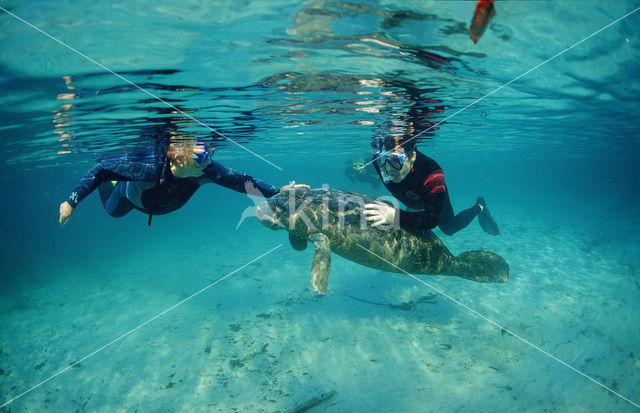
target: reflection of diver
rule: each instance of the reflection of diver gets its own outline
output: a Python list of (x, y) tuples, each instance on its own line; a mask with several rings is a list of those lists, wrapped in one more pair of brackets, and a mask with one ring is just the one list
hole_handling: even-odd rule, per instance
[[(388, 34), (393, 29), (422, 22), (430, 27), (436, 22), (440, 27), (439, 31), (447, 35), (469, 34), (475, 44), (487, 27), (495, 12), (492, 0), (479, 0), (468, 32), (465, 24), (450, 17), (406, 9), (393, 9), (365, 4), (319, 0), (311, 0), (304, 3), (301, 9), (292, 15), (293, 26), (287, 29), (288, 38), (270, 40), (294, 46), (312, 44), (314, 49), (323, 47), (342, 49), (355, 53), (385, 58), (396, 58), (406, 62), (414, 59), (421, 64), (437, 70), (456, 70), (462, 67), (472, 70), (460, 58), (466, 55), (478, 57), (477, 53), (452, 49), (450, 44), (434, 45), (428, 46), (428, 50), (418, 44), (408, 44), (397, 41), (398, 36)], [(377, 26), (369, 31), (348, 35), (338, 28), (341, 20), (358, 15), (367, 16), (366, 19)], [(304, 54), (297, 50), (295, 56), (304, 58), (313, 54)]]
[(362, 158), (347, 160), (347, 164), (345, 168), (345, 175), (353, 182), (365, 183), (370, 185), (376, 190), (380, 185), (380, 181), (374, 169), (370, 166), (366, 168), (366, 161)]
[[(343, 19), (347, 14), (374, 15), (381, 19), (378, 23), (379, 28), (387, 30), (401, 26), (408, 21), (427, 21), (440, 20), (444, 23), (449, 23), (452, 19), (445, 17), (440, 17), (435, 14), (427, 14), (409, 9), (402, 9), (394, 10), (386, 8), (377, 8), (371, 5), (321, 0), (306, 1), (303, 7), (293, 15), (294, 26), (286, 30), (289, 35), (302, 38), (306, 40), (316, 40), (320, 37), (329, 37), (334, 36), (333, 27), (336, 20)], [(477, 43), (492, 19), (496, 13), (494, 0), (477, 0), (475, 10), (469, 26), (469, 34), (474, 43)]]

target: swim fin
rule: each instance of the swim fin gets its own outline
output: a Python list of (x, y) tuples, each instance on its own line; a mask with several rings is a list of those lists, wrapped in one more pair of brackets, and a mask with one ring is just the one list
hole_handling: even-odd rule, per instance
[(477, 43), (480, 38), (483, 34), (493, 16), (496, 14), (495, 7), (493, 4), (493, 0), (478, 0), (476, 8), (470, 25), (469, 34), (474, 43)]
[(489, 210), (483, 197), (478, 197), (476, 203), (482, 206), (482, 210), (478, 215), (478, 222), (483, 230), (487, 233), (491, 235), (499, 235), (500, 233), (499, 229), (497, 224), (491, 215)]

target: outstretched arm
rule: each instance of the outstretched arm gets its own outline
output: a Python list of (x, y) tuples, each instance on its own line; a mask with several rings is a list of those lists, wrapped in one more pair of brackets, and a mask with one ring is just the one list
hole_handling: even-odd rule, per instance
[(59, 223), (62, 225), (66, 225), (69, 221), (77, 205), (102, 183), (111, 180), (123, 180), (122, 176), (111, 172), (107, 169), (101, 163), (92, 168), (80, 181), (67, 200), (60, 204), (59, 211)]
[(134, 158), (130, 158), (126, 156), (119, 158), (103, 160), (84, 175), (76, 187), (65, 202), (60, 205), (60, 211), (59, 220), (62, 225), (67, 224), (77, 205), (102, 183), (115, 180), (120, 181), (156, 181), (158, 174), (158, 163), (157, 158), (153, 155)]
[(247, 193), (246, 187), (254, 186), (259, 192), (252, 195), (261, 195), (268, 198), (278, 193), (280, 190), (272, 185), (259, 179), (224, 166), (218, 162), (212, 161), (212, 163), (204, 169), (204, 176), (209, 181), (233, 190), (242, 193)]

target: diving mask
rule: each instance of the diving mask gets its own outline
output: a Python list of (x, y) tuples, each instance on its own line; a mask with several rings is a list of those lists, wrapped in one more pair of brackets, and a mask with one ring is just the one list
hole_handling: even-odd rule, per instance
[(215, 151), (215, 147), (209, 147), (206, 143), (202, 142), (198, 142), (196, 146), (202, 146), (204, 150), (201, 152), (193, 154), (193, 157), (197, 164), (204, 167), (208, 166), (212, 162), (212, 158)]
[(394, 169), (398, 170), (402, 169), (402, 167), (407, 156), (405, 153), (401, 154), (396, 154), (385, 152), (377, 151), (375, 154), (375, 161), (377, 165), (381, 168), (388, 164)]

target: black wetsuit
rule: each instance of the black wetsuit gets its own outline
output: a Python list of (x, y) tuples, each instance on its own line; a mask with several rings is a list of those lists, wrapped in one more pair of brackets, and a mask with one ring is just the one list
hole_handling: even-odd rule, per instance
[[(416, 150), (416, 159), (411, 170), (404, 180), (398, 183), (390, 182), (384, 184), (390, 193), (408, 207), (417, 212), (399, 210), (400, 214), (399, 219), (400, 227), (414, 233), (426, 229), (432, 229), (438, 226), (446, 235), (451, 235), (465, 227), (477, 216), (481, 209), (477, 204), (455, 215), (450, 200), (443, 173), (441, 168), (436, 161)], [(378, 165), (374, 161), (374, 166), (379, 176), (383, 179)]]
[[(170, 171), (169, 162), (164, 153), (159, 151), (141, 155), (125, 156), (103, 160), (86, 174), (68, 198), (67, 202), (74, 207), (98, 187), (104, 207), (111, 216), (120, 217), (126, 214), (134, 208), (150, 215), (162, 215), (178, 209), (186, 203), (201, 185), (208, 183), (215, 183), (241, 193), (246, 193), (248, 189), (255, 195), (270, 197), (278, 193), (278, 189), (263, 181), (242, 173), (237, 172), (214, 161), (203, 170), (203, 175), (199, 177), (175, 178)], [(115, 187), (110, 181), (118, 181)]]

